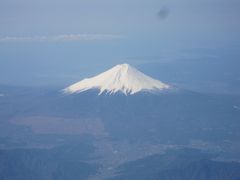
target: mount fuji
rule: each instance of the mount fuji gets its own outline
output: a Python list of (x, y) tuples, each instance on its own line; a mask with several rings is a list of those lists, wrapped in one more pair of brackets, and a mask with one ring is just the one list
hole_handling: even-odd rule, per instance
[(105, 92), (110, 94), (114, 94), (118, 92), (124, 93), (126, 95), (131, 95), (139, 92), (146, 91), (146, 92), (161, 91), (165, 90), (170, 89), (170, 85), (164, 83), (158, 80), (152, 78), (139, 71), (135, 68), (131, 66), (128, 64), (119, 64), (108, 70), (94, 77), (85, 79), (70, 86), (64, 89), (63, 92), (67, 94), (81, 93), (81, 92), (93, 89), (98, 89), (99, 91), (99, 95)]
[[(212, 143), (215, 142), (214, 138), (221, 137), (227, 139), (239, 139), (239, 125), (240, 110), (234, 108), (240, 104), (239, 98), (232, 96), (213, 94), (206, 94), (173, 87), (160, 81), (154, 79), (140, 72), (134, 68), (126, 64), (118, 65), (107, 71), (95, 77), (83, 80), (73, 85), (66, 88), (62, 91), (57, 90), (44, 92), (40, 91), (28, 96), (23, 96), (22, 104), (17, 104), (17, 115), (25, 118), (25, 122), (43, 133), (49, 132), (52, 133), (69, 133), (68, 128), (72, 128), (79, 133), (84, 133), (96, 136), (106, 135), (110, 138), (119, 141), (143, 142), (170, 143), (180, 145), (184, 144), (189, 145), (193, 140)], [(11, 104), (8, 106), (3, 106), (6, 110), (11, 109)], [(224, 142), (219, 142), (219, 146), (225, 147)], [(44, 127), (39, 128), (39, 121)], [(79, 128), (83, 127), (83, 132), (79, 129), (74, 128)], [(37, 120), (41, 117), (41, 121)]]

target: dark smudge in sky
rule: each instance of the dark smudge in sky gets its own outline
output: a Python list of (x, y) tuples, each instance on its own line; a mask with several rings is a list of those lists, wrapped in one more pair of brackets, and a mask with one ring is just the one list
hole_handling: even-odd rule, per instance
[(165, 19), (169, 16), (170, 10), (169, 12), (169, 8), (164, 6), (165, 7), (161, 7), (157, 14), (158, 19), (161, 20)]

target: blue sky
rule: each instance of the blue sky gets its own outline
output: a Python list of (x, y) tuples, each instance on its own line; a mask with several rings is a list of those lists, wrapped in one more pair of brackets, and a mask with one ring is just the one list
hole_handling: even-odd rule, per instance
[(201, 57), (218, 59), (223, 57), (223, 53), (233, 51), (233, 59), (239, 59), (238, 53), (239, 49), (240, 31), (240, 0), (170, 0), (166, 1), (156, 0), (123, 0), (119, 1), (105, 0), (0, 0), (0, 84), (49, 85), (63, 85), (99, 72), (119, 63), (126, 62), (138, 66), (148, 63), (156, 63), (182, 61), (191, 59), (201, 61)]

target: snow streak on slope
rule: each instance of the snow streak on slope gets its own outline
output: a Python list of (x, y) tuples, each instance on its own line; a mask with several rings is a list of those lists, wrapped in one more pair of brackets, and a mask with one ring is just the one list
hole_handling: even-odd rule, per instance
[(64, 92), (70, 94), (74, 93), (78, 93), (92, 89), (98, 89), (100, 90), (99, 94), (102, 94), (104, 92), (108, 93), (113, 94), (117, 92), (121, 92), (125, 94), (125, 95), (132, 94), (142, 91), (158, 91), (170, 88), (170, 86), (148, 76), (139, 71), (133, 67), (127, 64), (121, 64), (115, 66), (109, 70), (106, 71), (94, 77), (85, 79), (70, 86), (65, 89), (64, 88)]

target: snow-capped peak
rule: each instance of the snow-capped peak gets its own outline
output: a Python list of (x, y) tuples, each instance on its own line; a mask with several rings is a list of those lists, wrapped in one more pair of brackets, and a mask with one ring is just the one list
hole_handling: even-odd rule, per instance
[(99, 94), (102, 94), (104, 92), (112, 94), (117, 92), (121, 92), (125, 94), (125, 95), (132, 94), (142, 91), (159, 91), (170, 88), (170, 86), (161, 82), (161, 81), (154, 79), (144, 74), (128, 64), (119, 64), (121, 65), (117, 65), (110, 69), (94, 77), (85, 79), (74, 84), (70, 86), (63, 90), (66, 94), (78, 93), (92, 89), (98, 89), (100, 90)]

